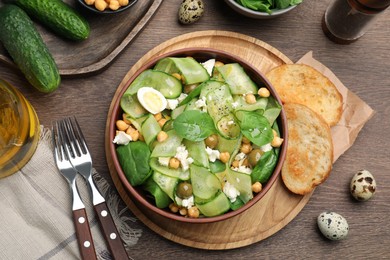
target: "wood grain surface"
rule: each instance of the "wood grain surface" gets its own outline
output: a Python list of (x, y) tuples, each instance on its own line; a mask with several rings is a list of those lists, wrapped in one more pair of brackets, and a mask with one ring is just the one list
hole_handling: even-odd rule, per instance
[[(163, 0), (139, 0), (127, 10), (117, 14), (109, 14), (103, 15), (94, 13), (84, 8), (76, 1), (65, 0), (65, 2), (86, 18), (91, 28), (91, 33), (88, 39), (80, 42), (67, 40), (58, 36), (54, 33), (35, 20), (35, 25), (53, 56), (56, 61), (61, 75), (73, 77), (89, 74), (95, 74), (106, 68), (123, 50), (142, 30), (145, 27), (160, 5)], [(14, 66), (12, 60), (7, 54), (4, 48), (0, 47), (0, 61), (10, 66)]]
[[(330, 68), (345, 85), (373, 108), (376, 112), (372, 119), (364, 126), (353, 146), (337, 160), (330, 176), (325, 183), (317, 188), (304, 208), (291, 222), (278, 232), (264, 240), (241, 248), (228, 250), (207, 250), (188, 247), (165, 238), (157, 234), (140, 221), (129, 223), (133, 228), (142, 229), (142, 236), (129, 250), (129, 256), (133, 259), (271, 259), (388, 259), (390, 255), (390, 159), (390, 144), (388, 136), (390, 129), (390, 81), (389, 77), (390, 59), (390, 10), (385, 11), (365, 35), (356, 42), (349, 45), (338, 45), (327, 39), (321, 28), (321, 19), (330, 0), (321, 1), (307, 0), (288, 14), (273, 20), (255, 20), (240, 16), (229, 8), (223, 1), (205, 1), (205, 14), (197, 23), (185, 26), (178, 23), (177, 14), (180, 2), (176, 0), (165, 0), (142, 32), (121, 53), (107, 69), (96, 75), (63, 80), (59, 89), (54, 93), (47, 95), (36, 92), (26, 81), (19, 71), (0, 63), (0, 77), (8, 81), (20, 89), (35, 108), (41, 123), (49, 128), (52, 121), (74, 114), (78, 119), (90, 147), (94, 161), (94, 166), (100, 174), (112, 183), (105, 157), (104, 142), (106, 117), (112, 99), (117, 88), (131, 67), (150, 50), (167, 40), (186, 33), (205, 30), (223, 30), (245, 34), (265, 42), (274, 47), (294, 62), (309, 51), (313, 51), (314, 58)], [(327, 240), (319, 233), (316, 223), (317, 216), (324, 210), (335, 211), (346, 218), (350, 226), (349, 236), (346, 240), (335, 242)], [(360, 169), (367, 169), (375, 176), (378, 186), (377, 192), (372, 200), (362, 203), (354, 201), (349, 194), (349, 183), (353, 175)]]

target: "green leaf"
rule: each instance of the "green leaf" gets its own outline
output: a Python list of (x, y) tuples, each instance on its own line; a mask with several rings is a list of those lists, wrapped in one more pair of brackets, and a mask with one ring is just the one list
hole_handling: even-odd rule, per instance
[(216, 131), (213, 121), (209, 114), (202, 112), (198, 110), (187, 110), (180, 114), (173, 123), (173, 126), (177, 134), (181, 137), (187, 139), (191, 141), (201, 141), (203, 140), (212, 134), (217, 132)]
[(273, 150), (272, 150), (263, 154), (251, 173), (252, 182), (254, 183), (254, 182), (258, 181), (263, 184), (266, 183), (272, 174), (277, 163), (278, 159), (278, 157)]
[(255, 112), (247, 111), (240, 111), (240, 123), (241, 131), (245, 137), (246, 137), (253, 143), (260, 146), (270, 143), (273, 139), (273, 134), (272, 129), (267, 119), (263, 116)]

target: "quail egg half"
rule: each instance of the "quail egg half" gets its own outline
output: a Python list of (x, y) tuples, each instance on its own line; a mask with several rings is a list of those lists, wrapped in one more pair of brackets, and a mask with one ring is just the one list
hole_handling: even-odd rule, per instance
[(318, 217), (317, 219), (317, 223), (320, 230), (323, 235), (327, 238), (331, 240), (341, 240), (346, 238), (348, 234), (349, 228), (349, 226), (345, 218), (339, 214), (334, 212), (322, 212)]
[(137, 97), (141, 105), (148, 111), (153, 114), (156, 114), (164, 110), (167, 106), (167, 102), (166, 98), (162, 95), (162, 93), (153, 88), (149, 87), (143, 87), (139, 89), (137, 93)]
[(183, 24), (190, 24), (195, 22), (198, 21), (203, 14), (204, 12), (204, 5), (202, 0), (183, 0), (180, 6), (178, 14), (179, 18), (179, 21)]
[(376, 182), (373, 176), (369, 171), (365, 170), (362, 170), (355, 174), (351, 180), (350, 186), (350, 190), (351, 194), (356, 200), (361, 201), (366, 201), (373, 197), (374, 194), (376, 190)]

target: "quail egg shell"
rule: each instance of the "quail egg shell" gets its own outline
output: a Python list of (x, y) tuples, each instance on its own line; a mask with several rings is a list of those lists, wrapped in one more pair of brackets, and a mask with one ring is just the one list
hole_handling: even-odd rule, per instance
[(180, 6), (178, 14), (179, 18), (179, 21), (184, 24), (190, 24), (195, 22), (200, 19), (204, 12), (204, 5), (202, 0), (183, 0)]
[(148, 111), (153, 114), (156, 114), (164, 110), (167, 106), (167, 102), (166, 98), (162, 95), (162, 93), (153, 88), (149, 87), (141, 87), (137, 92), (137, 97), (141, 105)]
[(341, 240), (346, 238), (348, 234), (349, 228), (349, 226), (345, 218), (339, 214), (334, 212), (322, 212), (318, 217), (317, 219), (317, 223), (320, 230), (323, 235), (327, 238), (331, 240)]
[(359, 172), (355, 174), (351, 180), (350, 186), (350, 190), (351, 194), (356, 200), (361, 201), (366, 201), (373, 197), (374, 194), (376, 190), (376, 182), (373, 176), (369, 171), (365, 170), (360, 170)]

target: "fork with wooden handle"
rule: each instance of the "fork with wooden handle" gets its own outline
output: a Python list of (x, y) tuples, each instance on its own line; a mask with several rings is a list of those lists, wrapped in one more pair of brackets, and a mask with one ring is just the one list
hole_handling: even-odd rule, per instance
[(56, 122), (52, 129), (52, 135), (54, 150), (54, 155), (55, 161), (60, 172), (63, 176), (68, 182), (72, 193), (73, 200), (72, 205), (74, 225), (75, 225), (76, 233), (81, 256), (83, 260), (90, 260), (97, 259), (93, 241), (89, 224), (86, 213), (85, 207), (83, 203), (77, 190), (76, 182), (76, 178), (77, 172), (73, 167), (69, 160), (69, 151), (65, 139), (62, 126)]
[(128, 259), (128, 256), (114, 222), (105, 200), (98, 190), (92, 178), (92, 159), (80, 127), (75, 117), (62, 119), (61, 123), (63, 124), (71, 152), (71, 154), (69, 158), (73, 166), (85, 179), (88, 183), (92, 196), (92, 202), (106, 241), (110, 251), (114, 259)]

